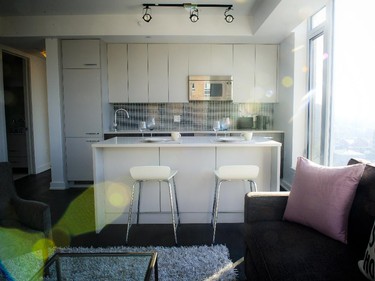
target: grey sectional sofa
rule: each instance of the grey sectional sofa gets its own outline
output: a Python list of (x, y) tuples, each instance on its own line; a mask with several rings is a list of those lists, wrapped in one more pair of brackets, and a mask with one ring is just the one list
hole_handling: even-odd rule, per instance
[[(245, 241), (246, 245), (245, 262), (245, 269), (247, 280), (252, 281), (260, 280), (265, 281), (308, 280), (321, 281), (367, 280), (361, 273), (358, 267), (358, 261), (363, 259), (375, 217), (375, 166), (367, 163), (364, 173), (359, 183), (349, 215), (348, 230), (348, 244), (343, 243), (328, 237), (311, 228), (295, 223), (283, 220), (284, 211), (287, 203), (289, 192), (271, 193), (248, 193), (245, 198)], [(351, 159), (348, 164), (349, 165), (361, 162), (360, 160)]]

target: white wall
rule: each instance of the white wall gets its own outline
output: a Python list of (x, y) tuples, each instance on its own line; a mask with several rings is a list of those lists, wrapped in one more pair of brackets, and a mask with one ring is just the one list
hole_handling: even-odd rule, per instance
[(274, 129), (284, 131), (284, 146), (283, 181), (287, 183), (291, 182), (294, 176), (294, 172), (292, 168), (292, 156), (293, 134), (293, 123), (292, 119), (293, 113), (294, 87), (294, 54), (293, 52), (295, 39), (293, 34), (292, 34), (280, 44), (279, 55), (279, 82), (278, 86), (279, 96), (279, 103), (275, 105), (274, 118)]
[(281, 184), (283, 187), (289, 190), (292, 184), (294, 178), (296, 161), (297, 157), (305, 155), (306, 133), (306, 116), (307, 109), (305, 101), (306, 93), (306, 61), (307, 57), (306, 52), (306, 22), (305, 22), (295, 29), (293, 34), (286, 38), (280, 45), (279, 78), (278, 91), (279, 89), (279, 103), (275, 104), (274, 119), (274, 129), (284, 131), (284, 172)]
[(47, 62), (46, 66), (47, 78), (48, 104), (48, 116), (50, 135), (51, 174), (51, 178), (50, 189), (66, 189), (64, 158), (64, 147), (62, 113), (62, 104), (63, 106), (62, 97), (61, 81), (60, 60), (60, 45), (58, 39), (46, 39)]
[(33, 127), (33, 131), (34, 155), (35, 159), (34, 164), (36, 174), (48, 170), (50, 167), (49, 138), (48, 113), (46, 78), (46, 63), (45, 59), (37, 57), (30, 57), (30, 78), (31, 100), (31, 111)]

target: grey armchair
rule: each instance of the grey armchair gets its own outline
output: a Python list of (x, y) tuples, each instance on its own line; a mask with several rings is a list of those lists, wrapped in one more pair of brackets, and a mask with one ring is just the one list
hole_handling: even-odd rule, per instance
[(25, 200), (19, 197), (16, 192), (12, 176), (11, 164), (5, 162), (0, 162), (0, 260), (2, 260), (30, 252), (34, 249), (37, 241), (42, 241), (48, 239), (52, 239), (51, 234), (51, 220), (50, 209), (48, 205), (44, 203), (30, 200)]

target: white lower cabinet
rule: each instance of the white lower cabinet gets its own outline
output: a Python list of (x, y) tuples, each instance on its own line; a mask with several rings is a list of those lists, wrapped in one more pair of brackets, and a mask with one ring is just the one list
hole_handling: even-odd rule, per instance
[(93, 181), (93, 167), (92, 150), (91, 145), (102, 140), (99, 138), (70, 138), (65, 138), (66, 146), (66, 154), (67, 176), (67, 181)]
[[(134, 166), (155, 165), (159, 165), (159, 149), (154, 147), (147, 148), (143, 147), (135, 147), (130, 149), (116, 148), (107, 150), (102, 160), (104, 163), (104, 173), (113, 180), (104, 181), (104, 193), (100, 196), (105, 199), (106, 221), (120, 221), (123, 223), (127, 223), (127, 218), (120, 217), (120, 213), (124, 212), (128, 213), (129, 207), (132, 184), (133, 182), (130, 178), (130, 168)], [(144, 182), (142, 186), (140, 205), (140, 223), (154, 223), (154, 218), (152, 214), (159, 213), (160, 209), (160, 182)], [(133, 211), (134, 216), (132, 217), (135, 223), (136, 219), (138, 193), (138, 185), (137, 184)], [(125, 194), (124, 198), (127, 198), (119, 205), (117, 201), (120, 194)], [(168, 224), (170, 216), (169, 215), (164, 221)]]
[[(210, 215), (212, 208), (215, 180), (213, 172), (215, 168), (215, 148), (199, 147), (192, 147), (188, 148), (160, 148), (160, 165), (165, 165), (169, 166), (173, 169), (179, 171), (175, 178), (177, 189), (177, 195), (179, 203), (179, 210), (181, 214), (181, 219), (185, 221), (196, 222), (209, 221)], [(161, 211), (170, 211), (169, 195), (167, 187), (163, 187), (161, 194)]]

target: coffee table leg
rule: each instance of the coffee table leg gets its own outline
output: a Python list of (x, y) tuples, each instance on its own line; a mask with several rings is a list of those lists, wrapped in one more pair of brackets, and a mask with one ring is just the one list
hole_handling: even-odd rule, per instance
[(158, 258), (156, 258), (156, 260), (154, 270), (155, 281), (158, 281)]

